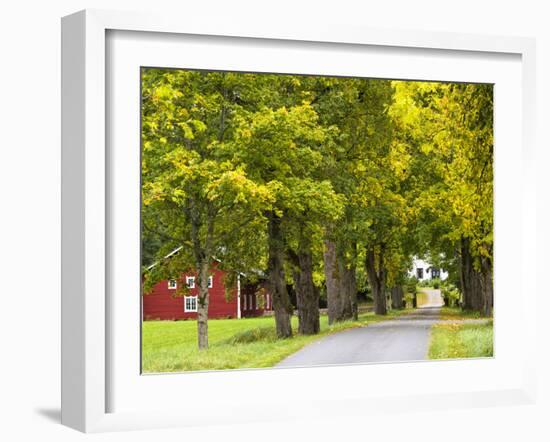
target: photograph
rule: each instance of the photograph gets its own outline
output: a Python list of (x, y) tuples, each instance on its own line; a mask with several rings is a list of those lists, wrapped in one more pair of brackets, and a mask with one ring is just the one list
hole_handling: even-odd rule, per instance
[(141, 98), (141, 293), (128, 293), (141, 301), (141, 374), (219, 370), (306, 367), (493, 357), (493, 227), (494, 221), (493, 84), (275, 73), (200, 70), (141, 66), (140, 78)]
[(2, 91), (2, 241), (3, 299), (0, 323), (4, 361), (0, 377), (0, 442), (148, 442), (165, 439), (187, 442), (443, 442), (549, 442), (550, 405), (550, 296), (546, 294), (550, 264), (550, 71), (550, 28), (546, 2), (465, 1), (449, 4), (432, 0), (379, 2), (341, 0), (337, 2), (212, 0), (190, 2), (117, 0), (55, 1), (22, 0), (3, 3), (1, 31), (5, 66), (0, 72)]

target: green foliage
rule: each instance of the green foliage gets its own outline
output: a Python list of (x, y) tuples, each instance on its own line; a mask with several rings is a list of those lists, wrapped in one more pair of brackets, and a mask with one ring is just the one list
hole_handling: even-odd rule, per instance
[[(268, 273), (268, 217), (274, 215), (281, 219), (282, 245), (289, 254), (305, 248), (313, 258), (313, 281), (325, 298), (323, 253), (325, 240), (334, 242), (347, 269), (356, 269), (357, 289), (365, 294), (370, 289), (365, 266), (367, 253), (374, 254), (377, 269), (387, 289), (401, 284), (409, 295), (417, 293), (417, 281), (406, 276), (414, 256), (427, 256), (433, 264), (448, 270), (455, 287), (441, 286), (449, 303), (456, 303), (459, 262), (457, 243), (467, 237), (477, 266), (481, 258), (491, 258), (493, 246), (493, 87), (489, 85), (260, 74), (143, 68), (142, 73), (142, 265), (158, 264), (144, 274), (144, 293), (159, 279), (174, 278), (191, 268), (197, 271), (216, 257), (228, 273), (226, 286), (234, 285), (236, 273)], [(292, 282), (290, 263), (285, 264), (288, 283)], [(168, 260), (162, 258), (177, 247), (182, 248)], [(180, 284), (176, 295), (185, 294), (185, 284)], [(433, 281), (436, 289), (441, 281)]]
[(460, 292), (456, 286), (446, 281), (441, 285), (441, 293), (446, 306), (453, 307), (459, 306), (460, 298)]
[[(200, 263), (215, 256), (222, 259), (223, 265), (229, 265), (235, 270), (262, 259), (262, 247), (249, 248), (242, 235), (262, 232), (265, 222), (262, 213), (274, 203), (278, 189), (275, 183), (257, 183), (249, 177), (245, 167), (228, 159), (228, 146), (234, 146), (239, 134), (235, 124), (242, 109), (242, 96), (251, 93), (254, 78), (227, 73), (209, 73), (178, 70), (142, 69), (142, 141), (143, 145), (142, 166), (142, 216), (144, 244), (162, 243), (155, 256), (159, 264), (154, 271), (147, 274), (146, 286), (169, 275), (174, 276), (190, 268), (199, 268)], [(161, 259), (170, 251), (182, 245), (182, 250), (170, 260)]]
[(409, 294), (414, 295), (417, 293), (418, 279), (415, 277), (407, 277), (405, 284), (405, 292)]
[[(144, 242), (149, 257), (151, 247), (160, 243), (167, 246), (158, 248), (157, 260), (170, 249), (183, 244), (188, 244), (171, 266), (183, 268), (196, 265), (196, 254), (217, 255), (228, 268), (244, 270), (265, 266), (265, 245), (266, 212), (273, 210), (287, 222), (287, 228), (292, 229), (293, 222), (319, 236), (322, 223), (336, 220), (342, 211), (345, 198), (335, 192), (330, 181), (321, 175), (327, 148), (331, 145), (334, 128), (321, 126), (316, 110), (304, 99), (309, 95), (300, 89), (301, 80), (297, 77), (152, 69), (144, 69), (142, 74), (143, 90), (143, 147), (142, 178)], [(247, 239), (255, 238), (255, 247), (251, 247)], [(195, 223), (197, 232), (192, 232)]]
[(422, 283), (426, 286), (435, 289), (439, 289), (442, 283), (440, 278), (433, 278), (429, 279)]
[[(419, 226), (416, 233), (419, 246), (437, 258), (443, 253), (445, 259), (452, 261), (456, 258), (457, 244), (461, 238), (469, 238), (473, 256), (491, 258), (493, 241), (493, 86), (486, 84), (449, 84), (422, 82), (399, 82), (393, 83), (395, 89), (394, 102), (390, 110), (394, 123), (399, 128), (397, 137), (406, 143), (413, 159), (410, 165), (409, 196), (413, 202), (414, 214)], [(453, 270), (457, 265), (444, 266)]]

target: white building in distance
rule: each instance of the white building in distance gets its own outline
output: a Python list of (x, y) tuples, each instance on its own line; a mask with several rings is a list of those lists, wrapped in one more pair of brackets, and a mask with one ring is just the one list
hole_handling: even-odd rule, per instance
[(420, 259), (414, 258), (413, 263), (413, 267), (409, 272), (409, 276), (415, 277), (420, 281), (426, 281), (432, 279), (438, 278), (444, 280), (448, 278), (448, 272), (442, 269), (433, 266), (427, 262)]

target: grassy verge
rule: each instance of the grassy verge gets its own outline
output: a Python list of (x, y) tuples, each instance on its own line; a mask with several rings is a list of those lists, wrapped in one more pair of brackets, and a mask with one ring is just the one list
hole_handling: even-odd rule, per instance
[(432, 326), (429, 353), (429, 359), (453, 359), (460, 358), (493, 357), (493, 321), (489, 320), (481, 323), (473, 323), (454, 321), (447, 323), (442, 323)]
[(440, 313), (440, 319), (445, 320), (453, 320), (472, 319), (476, 319), (485, 318), (477, 311), (465, 311), (457, 307), (442, 307)]
[[(196, 321), (144, 321), (142, 329), (142, 369), (144, 373), (251, 368), (271, 367), (286, 357), (323, 336), (350, 328), (371, 324), (409, 313), (411, 310), (389, 311), (387, 316), (378, 316), (371, 312), (359, 314), (358, 321), (348, 321), (329, 326), (327, 315), (321, 315), (321, 334), (310, 336), (297, 335), (291, 338), (282, 340), (276, 339), (274, 317), (249, 318), (237, 320), (233, 319), (209, 320), (209, 349), (198, 352)], [(293, 317), (293, 330), (297, 329), (297, 318)]]

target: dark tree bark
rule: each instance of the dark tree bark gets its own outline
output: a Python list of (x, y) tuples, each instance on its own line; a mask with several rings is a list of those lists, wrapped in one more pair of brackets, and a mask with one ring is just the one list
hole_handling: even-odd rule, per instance
[(463, 297), (463, 308), (466, 310), (475, 310), (486, 316), (491, 316), (493, 307), (493, 279), (492, 258), (484, 256), (479, 259), (478, 263), (479, 271), (474, 266), (474, 260), (469, 249), (470, 243), (468, 238), (462, 238), (461, 243), (461, 285)]
[(356, 268), (356, 264), (354, 263), (352, 268), (350, 268), (350, 285), (349, 283), (350, 292), (351, 312), (353, 321), (358, 321), (358, 312), (357, 289)]
[(343, 253), (340, 258), (342, 262), (341, 281), (341, 288), (342, 298), (343, 298), (341, 315), (342, 319), (349, 319), (358, 320), (357, 292), (356, 271), (357, 249), (356, 243), (352, 243), (351, 248), (351, 255), (349, 259), (346, 259)]
[(340, 321), (352, 319), (357, 319), (358, 312), (357, 305), (356, 263), (356, 247), (354, 243), (350, 260), (346, 257), (344, 251), (335, 242), (329, 241), (325, 241), (324, 264), (325, 276), (327, 291), (327, 300), (329, 324)]
[(343, 251), (340, 248), (337, 252), (337, 257), (339, 277), (339, 285), (340, 309), (337, 320), (341, 321), (349, 319), (352, 317), (352, 309), (350, 295), (352, 281), (349, 268), (347, 266), (346, 258)]
[(493, 307), (493, 280), (492, 263), (490, 258), (486, 257), (481, 257), (481, 280), (482, 300), (481, 313), (486, 316), (492, 315)]
[(391, 302), (393, 310), (394, 309), (401, 309), (405, 306), (403, 306), (404, 295), (404, 291), (402, 286), (394, 286), (391, 290), (391, 298), (392, 302)]
[(270, 291), (273, 298), (273, 307), (276, 325), (276, 333), (279, 338), (292, 337), (291, 317), (293, 309), (287, 291), (284, 270), (284, 257), (285, 249), (283, 237), (281, 229), (281, 218), (277, 216), (273, 211), (268, 214), (268, 275)]
[(299, 333), (306, 335), (316, 334), (320, 332), (319, 313), (319, 292), (313, 281), (313, 261), (310, 244), (305, 238), (301, 239), (298, 253), (288, 252), (292, 255), (292, 259), (295, 269), (293, 275), (295, 286), (299, 323)]
[(345, 268), (343, 275), (343, 285), (345, 289), (346, 309), (343, 313), (346, 319), (358, 320), (357, 290), (356, 275), (356, 269), (354, 264), (349, 264)]
[(470, 251), (470, 242), (468, 238), (461, 238), (461, 282), (463, 298), (463, 309), (468, 310), (476, 310), (481, 312), (483, 303), (482, 298), (481, 276), (480, 272), (476, 271), (474, 267), (474, 260)]
[(330, 325), (340, 320), (341, 303), (340, 294), (340, 276), (337, 257), (336, 246), (335, 242), (327, 240), (325, 242), (325, 248), (323, 256), (324, 262), (324, 269), (327, 293), (327, 299), (328, 321)]
[(380, 315), (386, 315), (387, 311), (385, 287), (385, 278), (386, 278), (383, 260), (383, 246), (378, 255), (378, 263), (376, 259), (377, 257), (373, 248), (367, 248), (365, 265), (370, 286), (371, 286), (374, 303), (374, 313)]

